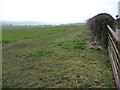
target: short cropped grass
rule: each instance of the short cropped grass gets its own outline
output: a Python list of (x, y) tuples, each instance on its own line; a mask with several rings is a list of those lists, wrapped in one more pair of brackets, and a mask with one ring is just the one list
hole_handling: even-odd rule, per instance
[(107, 51), (94, 49), (89, 49), (87, 46), (87, 41), (89, 37), (89, 32), (85, 25), (81, 26), (64, 26), (48, 27), (44, 28), (36, 27), (12, 27), (6, 28), (8, 27), (3, 27), (3, 41), (2, 39), (3, 47), (3, 53), (2, 58), (3, 64), (2, 62), (3, 68), (3, 88), (56, 88), (90, 88), (88, 87), (94, 88), (111, 87), (115, 87), (114, 79), (112, 75), (112, 71), (109, 60), (108, 56)]

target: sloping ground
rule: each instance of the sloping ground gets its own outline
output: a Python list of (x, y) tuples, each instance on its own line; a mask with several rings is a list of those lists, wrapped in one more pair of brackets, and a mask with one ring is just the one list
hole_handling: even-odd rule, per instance
[(112, 71), (109, 60), (107, 52), (103, 51), (104, 50), (91, 49), (87, 48), (86, 43), (87, 43), (88, 35), (88, 31), (85, 26), (57, 26), (59, 27), (41, 28), (36, 27), (26, 28), (22, 28), (22, 29), (14, 27), (8, 28), (4, 27), (3, 30), (3, 57), (2, 55), (3, 61), (3, 87), (19, 87), (23, 88), (28, 87), (34, 88), (38, 87), (57, 88), (61, 87), (66, 88), (73, 88), (94, 87), (115, 87), (113, 75), (112, 77)]

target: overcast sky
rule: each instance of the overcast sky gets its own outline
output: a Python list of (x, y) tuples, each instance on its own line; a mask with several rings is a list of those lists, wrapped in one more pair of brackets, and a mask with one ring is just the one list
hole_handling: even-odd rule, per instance
[(87, 20), (89, 18), (99, 13), (108, 13), (112, 15), (115, 19), (115, 17), (118, 13), (118, 1), (120, 0), (0, 0), (1, 16), (3, 21), (37, 21), (42, 22), (59, 23), (68, 23), (83, 22)]

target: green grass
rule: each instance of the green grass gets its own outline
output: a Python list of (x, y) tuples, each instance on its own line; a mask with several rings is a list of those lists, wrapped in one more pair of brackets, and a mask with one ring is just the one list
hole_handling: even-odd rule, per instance
[(58, 26), (54, 27), (41, 28), (37, 27), (12, 27), (6, 28), (8, 27), (3, 27), (3, 54), (2, 59), (3, 57), (3, 64), (2, 62), (3, 68), (3, 86), (4, 88), (8, 87), (8, 88), (12, 87), (23, 88), (27, 87), (34, 88), (39, 88), (37, 87), (44, 88), (75, 88), (96, 87), (94, 88), (101, 87), (115, 87), (114, 80), (107, 52), (102, 50), (92, 49), (87, 48), (86, 44), (88, 38), (89, 32), (85, 26)]
[(116, 26), (116, 29), (120, 29), (120, 26)]

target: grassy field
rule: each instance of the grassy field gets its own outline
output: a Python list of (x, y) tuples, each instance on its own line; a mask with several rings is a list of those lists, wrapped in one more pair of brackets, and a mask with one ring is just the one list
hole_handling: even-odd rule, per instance
[(87, 41), (89, 33), (89, 32), (85, 26), (56, 26), (54, 27), (48, 27), (44, 28), (36, 27), (3, 27), (2, 37), (3, 49), (2, 61), (3, 69), (3, 80), (2, 80), (4, 89), (5, 88), (13, 88), (11, 87), (23, 88), (27, 87), (34, 88), (62, 88), (81, 88), (96, 87), (94, 88), (101, 87), (115, 87), (113, 75), (112, 77), (112, 71), (109, 60), (107, 52), (102, 50), (92, 49), (87, 48)]

